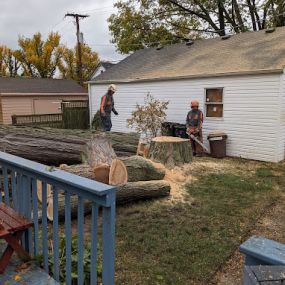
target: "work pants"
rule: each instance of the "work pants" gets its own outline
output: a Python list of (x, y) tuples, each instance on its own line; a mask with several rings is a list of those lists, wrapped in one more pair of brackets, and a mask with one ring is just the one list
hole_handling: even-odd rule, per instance
[[(197, 142), (190, 138), (191, 145), (192, 147), (193, 155), (202, 155), (204, 151), (203, 149)], [(203, 139), (202, 130), (201, 129), (198, 133), (192, 134), (202, 143), (203, 143)]]

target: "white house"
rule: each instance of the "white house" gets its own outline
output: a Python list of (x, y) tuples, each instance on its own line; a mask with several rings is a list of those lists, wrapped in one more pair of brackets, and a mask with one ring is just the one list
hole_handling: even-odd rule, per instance
[(118, 117), (113, 117), (113, 130), (127, 132), (131, 131), (126, 124), (126, 119), (130, 117), (136, 103), (142, 104), (145, 96), (150, 93), (157, 98), (170, 101), (167, 113), (167, 121), (184, 123), (191, 99), (198, 99), (205, 115), (204, 132), (205, 140), (209, 131), (220, 130), (228, 134), (227, 152), (229, 156), (276, 162), (283, 160), (285, 155), (285, 77), (284, 73), (285, 61), (285, 27), (272, 30), (244, 33), (229, 37), (200, 40), (186, 44), (178, 44), (165, 46), (161, 49), (151, 48), (137, 51), (109, 70), (89, 82), (90, 113), (92, 118), (99, 108), (101, 96), (105, 93), (110, 82), (118, 85), (118, 90), (115, 96), (116, 109), (120, 112)]
[(116, 64), (109, 62), (105, 61), (101, 61), (103, 62), (100, 62), (92, 74), (90, 78), (90, 80), (92, 80), (96, 78), (98, 76), (103, 73), (108, 69), (115, 65)]

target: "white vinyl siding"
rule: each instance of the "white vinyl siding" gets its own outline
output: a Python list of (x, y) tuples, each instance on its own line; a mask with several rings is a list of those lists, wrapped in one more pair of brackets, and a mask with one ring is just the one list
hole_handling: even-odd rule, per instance
[[(276, 161), (284, 159), (284, 154), (279, 153), (277, 147), (279, 134), (280, 118), (280, 75), (276, 74), (271, 75), (231, 76), (215, 78), (161, 81), (117, 84), (118, 90), (114, 96), (116, 109), (119, 113), (118, 117), (113, 116), (113, 131), (122, 131), (127, 132), (132, 131), (126, 127), (126, 119), (131, 117), (131, 113), (135, 107), (136, 103), (143, 104), (145, 95), (149, 92), (158, 99), (169, 100), (170, 103), (167, 112), (167, 121), (185, 123), (186, 115), (190, 108), (190, 101), (194, 99), (199, 100), (201, 107), (205, 114), (205, 89), (210, 88), (223, 87), (223, 118), (205, 118), (203, 131), (205, 142), (209, 132), (215, 130), (220, 130), (228, 133), (227, 154), (230, 156), (240, 157), (265, 161)], [(92, 97), (91, 112), (92, 118), (99, 108), (101, 98), (106, 92), (108, 84), (90, 84), (91, 88), (90, 93)]]
[(280, 108), (279, 110), (280, 122), (278, 126), (278, 130), (277, 145), (278, 149), (277, 158), (278, 161), (283, 160), (285, 156), (285, 73), (280, 76)]

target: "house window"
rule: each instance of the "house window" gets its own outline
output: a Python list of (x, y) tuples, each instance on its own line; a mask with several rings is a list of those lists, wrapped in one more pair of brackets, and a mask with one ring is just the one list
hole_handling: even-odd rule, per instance
[(206, 117), (214, 117), (219, 118), (223, 117), (223, 88), (214, 88), (212, 89), (206, 89)]

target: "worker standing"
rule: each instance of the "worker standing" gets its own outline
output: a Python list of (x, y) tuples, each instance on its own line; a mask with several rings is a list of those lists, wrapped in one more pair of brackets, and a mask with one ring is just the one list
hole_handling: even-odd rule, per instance
[(100, 113), (102, 123), (104, 132), (105, 131), (110, 131), (112, 127), (111, 114), (112, 111), (115, 115), (118, 115), (118, 113), (115, 108), (114, 105), (114, 100), (113, 95), (116, 91), (116, 85), (112, 84), (108, 87), (108, 90), (106, 94), (101, 98)]
[[(191, 134), (194, 136), (202, 143), (203, 143), (202, 131), (203, 123), (203, 113), (199, 108), (199, 103), (196, 99), (191, 102), (191, 111), (189, 111), (186, 120), (186, 124), (187, 132), (190, 136)], [(203, 148), (196, 142), (191, 137), (190, 139), (191, 143), (194, 157), (196, 155), (201, 156), (203, 153)]]

